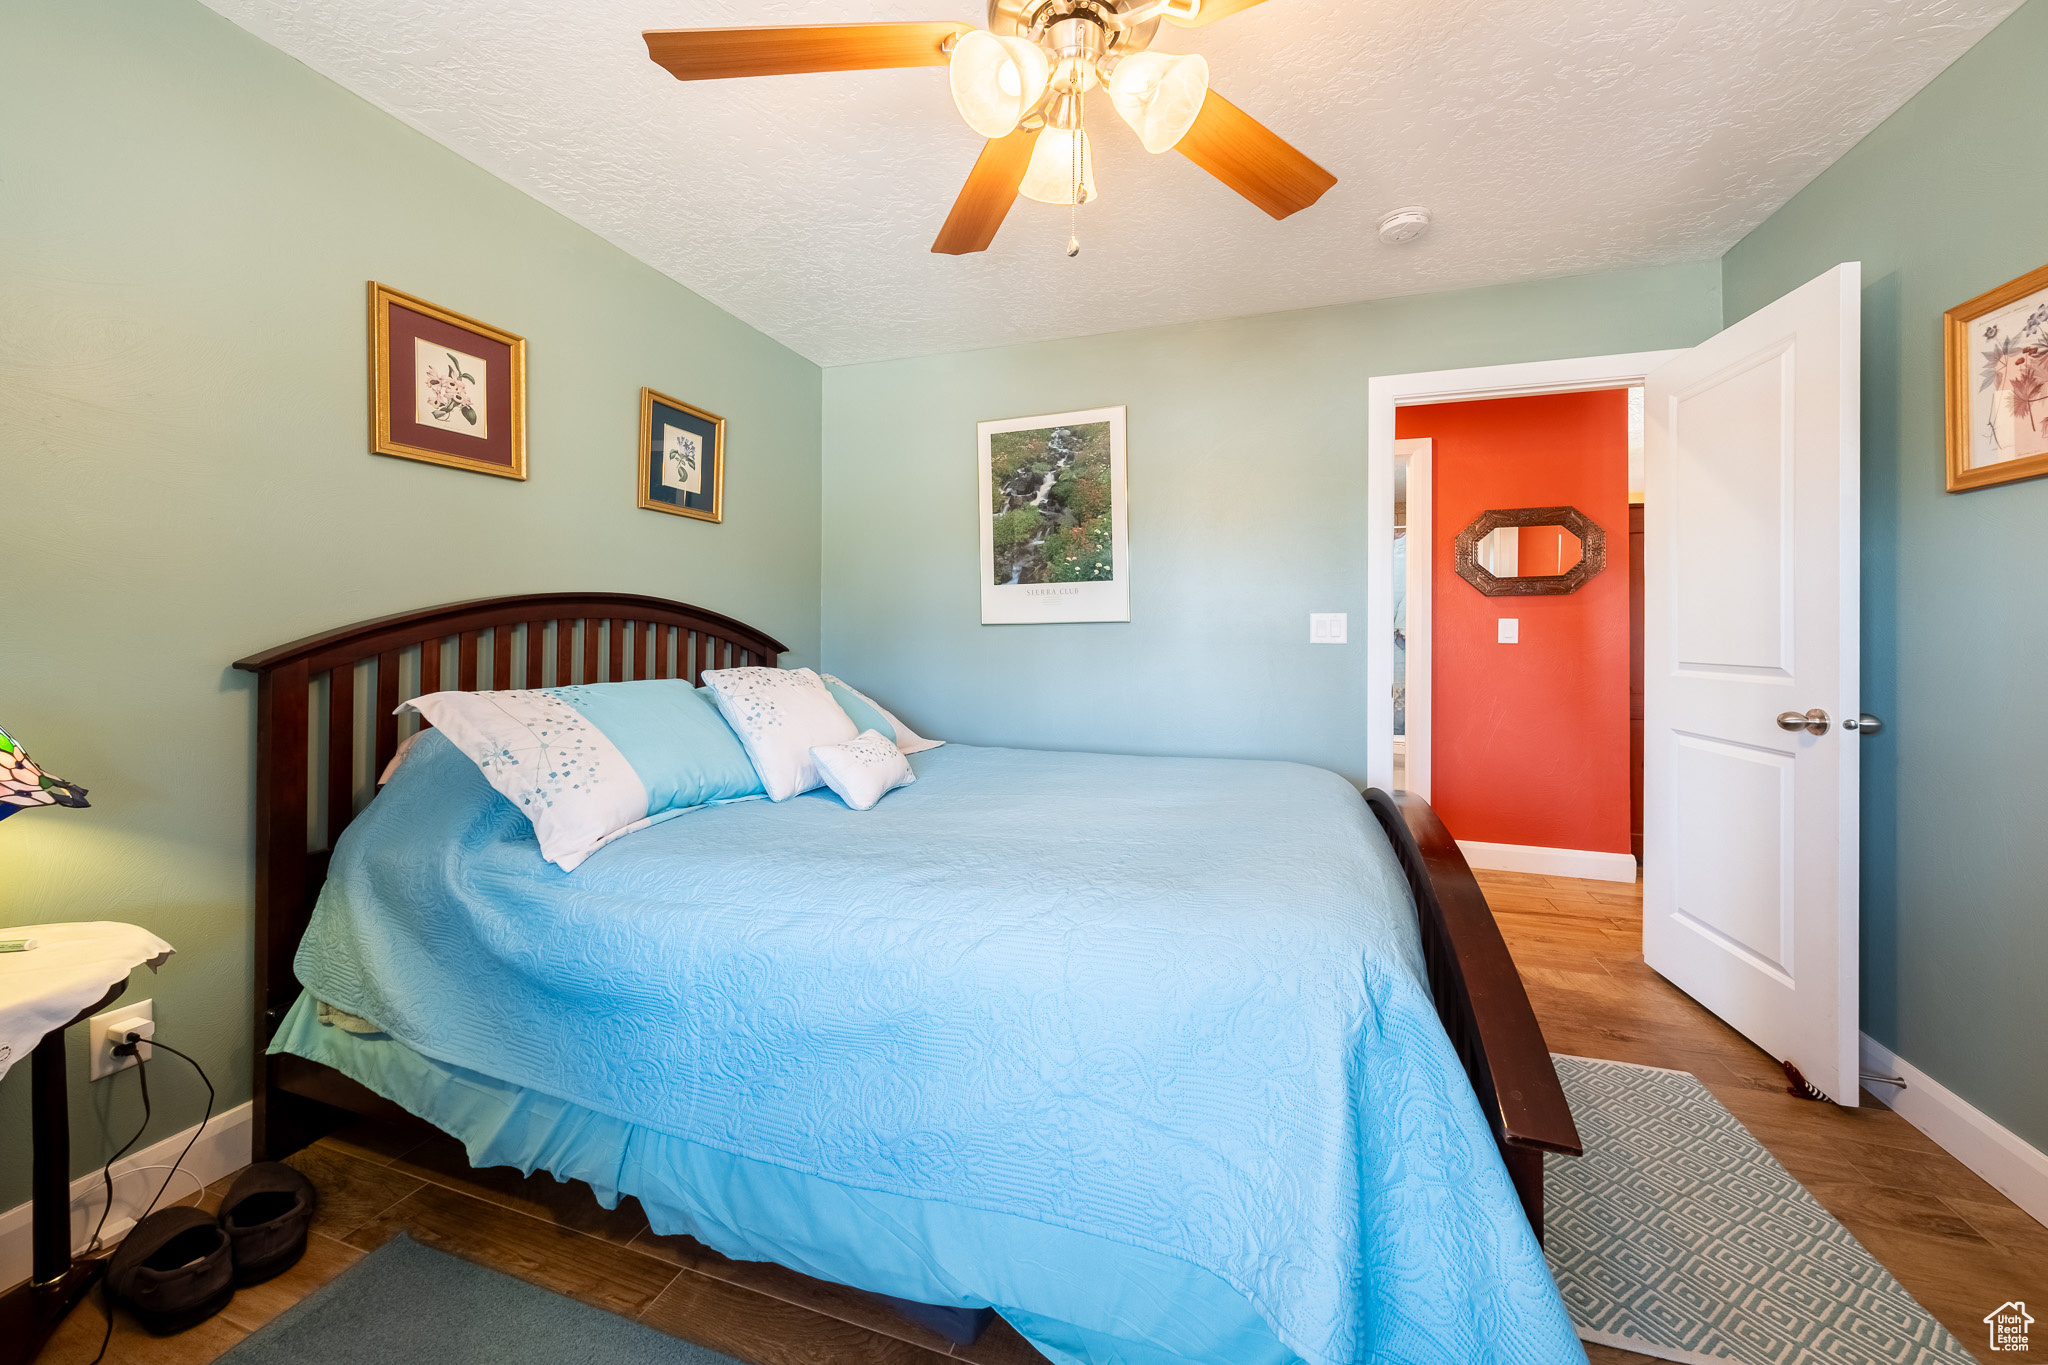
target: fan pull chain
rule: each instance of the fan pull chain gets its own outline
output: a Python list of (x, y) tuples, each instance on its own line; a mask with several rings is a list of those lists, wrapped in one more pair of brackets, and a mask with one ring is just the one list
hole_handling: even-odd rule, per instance
[(1078, 238), (1078, 214), (1084, 181), (1085, 109), (1077, 92), (1074, 99), (1075, 121), (1072, 137), (1072, 166), (1073, 190), (1070, 208), (1070, 238), (1066, 253), (1069, 258), (1077, 257), (1080, 249)]

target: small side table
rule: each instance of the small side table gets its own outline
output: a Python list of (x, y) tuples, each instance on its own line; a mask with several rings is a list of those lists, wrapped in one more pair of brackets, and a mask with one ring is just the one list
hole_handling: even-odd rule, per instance
[[(33, 1259), (30, 1279), (0, 1298), (0, 1342), (14, 1344), (20, 1354), (7, 1358), (7, 1365), (31, 1365), (47, 1339), (105, 1271), (105, 1256), (74, 1260), (71, 1249), (69, 1153), (70, 1143), (65, 1048), (66, 1025), (50, 1031), (31, 1053), (33, 1149)], [(96, 1003), (87, 1007), (69, 1023), (78, 1023), (116, 1001), (128, 988), (125, 978)]]
[(4, 937), (34, 936), (43, 946), (30, 953), (0, 955), (0, 1022), (11, 1058), (24, 1030), (42, 1030), (31, 1051), (33, 1260), (29, 1280), (0, 1296), (0, 1365), (30, 1365), (55, 1329), (104, 1272), (106, 1258), (74, 1259), (70, 1245), (70, 1141), (65, 1031), (116, 1001), (126, 992), (130, 972), (137, 965), (157, 966), (173, 952), (168, 944), (136, 926), (119, 924), (29, 925), (5, 931)]

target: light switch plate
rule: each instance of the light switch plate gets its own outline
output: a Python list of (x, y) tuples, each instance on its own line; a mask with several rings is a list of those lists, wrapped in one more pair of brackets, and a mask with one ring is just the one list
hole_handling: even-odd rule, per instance
[(1309, 617), (1309, 642), (1313, 644), (1347, 644), (1348, 613), (1311, 613)]
[(1519, 618), (1498, 618), (1498, 628), (1497, 643), (1518, 643), (1518, 636)]
[(152, 1051), (146, 1043), (142, 1045), (139, 1056), (114, 1056), (111, 1044), (106, 1035), (111, 1026), (136, 1018), (153, 1021), (153, 999), (132, 1003), (118, 1003), (103, 1013), (93, 1016), (88, 1022), (88, 1044), (90, 1048), (90, 1079), (96, 1081), (138, 1064), (140, 1059), (147, 1059)]

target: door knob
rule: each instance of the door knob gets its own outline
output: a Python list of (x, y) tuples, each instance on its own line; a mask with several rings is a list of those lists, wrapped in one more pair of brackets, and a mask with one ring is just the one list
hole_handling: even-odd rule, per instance
[(1805, 712), (1786, 711), (1777, 716), (1776, 722), (1780, 729), (1792, 732), (1803, 730), (1814, 735), (1826, 734), (1830, 723), (1826, 712), (1820, 708), (1813, 708)]
[(1842, 723), (1845, 730), (1856, 730), (1867, 736), (1873, 736), (1882, 732), (1884, 725), (1881, 719), (1869, 713), (1861, 713), (1857, 718), (1845, 718)]

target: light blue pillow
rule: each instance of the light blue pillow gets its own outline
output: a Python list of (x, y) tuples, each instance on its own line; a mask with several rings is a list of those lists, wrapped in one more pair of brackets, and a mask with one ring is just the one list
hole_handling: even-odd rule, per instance
[(835, 677), (826, 675), (823, 679), (829, 691), (855, 725), (858, 732), (878, 731), (893, 743), (898, 741), (897, 729), (883, 713), (860, 694), (852, 690)]
[(400, 704), (423, 715), (478, 766), (488, 782), (515, 804), (531, 823), (543, 856), (569, 871), (610, 840), (687, 809), (765, 795), (762, 782), (739, 740), (710, 699), (684, 680), (673, 679), (485, 692), (440, 691)]
[(763, 794), (763, 786), (739, 739), (719, 712), (711, 695), (678, 678), (567, 686), (548, 689), (582, 714), (620, 749), (648, 791), (647, 813)]

